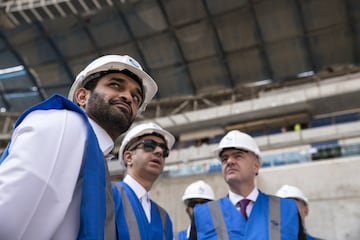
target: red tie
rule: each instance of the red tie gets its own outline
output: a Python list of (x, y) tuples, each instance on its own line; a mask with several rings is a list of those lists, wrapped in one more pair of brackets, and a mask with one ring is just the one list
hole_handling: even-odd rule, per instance
[(246, 220), (248, 219), (246, 211), (246, 208), (249, 203), (252, 200), (247, 199), (243, 198), (245, 199), (240, 200), (237, 205), (240, 207), (240, 211), (242, 215), (243, 215)]

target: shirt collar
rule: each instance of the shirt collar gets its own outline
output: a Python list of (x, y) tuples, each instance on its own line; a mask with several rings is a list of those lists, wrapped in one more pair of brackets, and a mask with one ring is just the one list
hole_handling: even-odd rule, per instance
[(247, 196), (242, 196), (235, 193), (229, 190), (229, 198), (231, 202), (235, 205), (241, 200), (245, 198), (251, 200), (253, 202), (255, 202), (259, 194), (259, 192), (257, 188), (254, 188), (251, 193)]
[(100, 147), (101, 151), (103, 152), (104, 156), (108, 155), (112, 150), (114, 146), (114, 143), (110, 136), (106, 133), (106, 131), (102, 128), (94, 121), (90, 118), (89, 117), (89, 121), (97, 137)]
[(141, 184), (136, 181), (133, 177), (128, 174), (129, 175), (126, 175), (123, 181), (130, 186), (130, 187), (135, 193), (138, 198), (139, 199), (146, 194), (148, 194), (148, 197), (150, 197), (149, 194)]

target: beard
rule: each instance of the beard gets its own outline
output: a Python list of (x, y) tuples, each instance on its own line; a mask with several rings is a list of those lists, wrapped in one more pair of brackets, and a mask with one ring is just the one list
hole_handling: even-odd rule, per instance
[[(109, 135), (116, 138), (129, 129), (134, 119), (132, 112), (118, 107), (114, 105), (112, 99), (106, 101), (103, 94), (98, 93), (94, 90), (90, 95), (90, 96), (85, 109), (89, 117), (102, 127)], [(115, 102), (120, 100), (116, 100)]]

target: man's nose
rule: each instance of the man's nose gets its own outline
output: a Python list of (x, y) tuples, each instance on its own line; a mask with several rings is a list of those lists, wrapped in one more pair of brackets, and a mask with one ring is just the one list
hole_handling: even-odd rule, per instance
[(230, 155), (227, 159), (226, 162), (228, 164), (233, 164), (235, 160), (235, 158), (234, 157)]
[(164, 155), (163, 151), (161, 147), (158, 146), (154, 149), (153, 154), (159, 157), (163, 157)]
[(127, 102), (131, 102), (133, 101), (131, 93), (128, 91), (124, 91), (120, 93), (119, 92), (120, 97)]

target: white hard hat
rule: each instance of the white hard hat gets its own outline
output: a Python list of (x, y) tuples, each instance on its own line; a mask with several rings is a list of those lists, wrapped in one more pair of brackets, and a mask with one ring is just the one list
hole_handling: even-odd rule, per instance
[(221, 139), (221, 140), (218, 146), (215, 150), (216, 155), (219, 156), (219, 155), (223, 149), (230, 148), (234, 148), (247, 150), (252, 152), (258, 156), (260, 159), (260, 150), (257, 144), (253, 138), (249, 135), (245, 133), (241, 132), (237, 130), (233, 130), (229, 132)]
[(148, 134), (156, 133), (159, 134), (164, 137), (166, 143), (169, 150), (171, 149), (175, 141), (175, 139), (173, 135), (169, 132), (165, 130), (155, 123), (151, 122), (147, 123), (143, 123), (136, 126), (129, 130), (122, 141), (119, 151), (119, 159), (123, 161), (123, 155), (125, 148), (130, 141), (138, 137)]
[(87, 67), (78, 74), (75, 80), (70, 89), (68, 96), (69, 99), (75, 102), (75, 92), (81, 87), (85, 86), (87, 77), (95, 73), (99, 72), (112, 70), (121, 71), (126, 69), (133, 73), (140, 78), (142, 82), (142, 86), (144, 93), (144, 98), (143, 102), (138, 111), (138, 114), (145, 110), (146, 106), (152, 99), (155, 95), (158, 89), (157, 85), (153, 79), (143, 70), (141, 66), (136, 60), (131, 57), (127, 55), (106, 55), (92, 61)]
[(182, 198), (182, 199), (186, 206), (188, 202), (191, 199), (197, 198), (210, 200), (214, 200), (214, 193), (210, 185), (201, 180), (199, 180), (189, 185), (185, 190), (184, 194)]
[(308, 202), (308, 200), (304, 193), (298, 188), (294, 186), (288, 185), (284, 185), (276, 192), (276, 196), (284, 198), (294, 198), (302, 200), (307, 204)]

